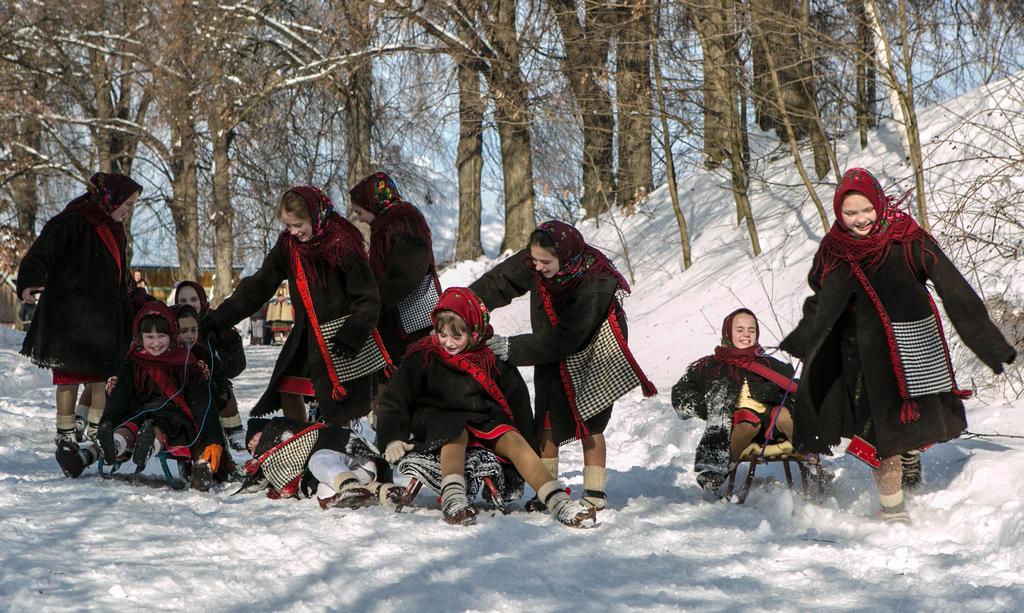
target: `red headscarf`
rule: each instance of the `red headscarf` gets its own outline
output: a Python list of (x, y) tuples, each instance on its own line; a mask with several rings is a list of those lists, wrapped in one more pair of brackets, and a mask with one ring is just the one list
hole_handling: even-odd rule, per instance
[(288, 256), (294, 251), (300, 258), (307, 276), (315, 283), (322, 282), (322, 266), (337, 266), (342, 260), (351, 255), (365, 260), (367, 256), (363, 244), (362, 236), (352, 223), (338, 215), (331, 200), (318, 188), (310, 186), (294, 186), (287, 191), (299, 194), (303, 199), (308, 209), (314, 235), (307, 242), (300, 242), (287, 231), (283, 231), (278, 240)]
[(205, 315), (209, 310), (210, 308), (207, 295), (203, 286), (198, 282), (190, 280), (179, 281), (175, 286), (174, 300), (177, 304), (178, 292), (182, 287), (190, 287), (196, 292), (200, 302), (200, 308), (197, 314), (201, 317)]
[[(497, 367), (496, 358), (492, 350), (486, 346), (486, 340), (493, 336), (493, 330), (489, 323), (489, 310), (471, 289), (460, 287), (453, 287), (445, 290), (440, 297), (437, 304), (431, 314), (432, 323), (437, 326), (437, 314), (442, 311), (451, 311), (463, 319), (467, 325), (469, 332), (469, 342), (465, 350), (459, 354), (482, 369), (490, 377), (494, 376)], [(427, 349), (447, 359), (449, 355), (440, 344), (434, 333), (414, 343), (407, 351), (406, 355)]]
[[(715, 348), (714, 354), (700, 359), (697, 363), (699, 368), (711, 367), (713, 375), (718, 376), (722, 374), (722, 368), (726, 370), (725, 375), (734, 380), (739, 380), (746, 375), (736, 368), (742, 368), (756, 361), (767, 364), (763, 348), (759, 343), (760, 326), (756, 316), (752, 311), (746, 308), (738, 308), (723, 319), (722, 329), (721, 344)], [(755, 343), (750, 347), (740, 349), (735, 347), (732, 337), (732, 327), (735, 317), (741, 314), (751, 315), (755, 323)]]
[[(182, 345), (176, 341), (176, 321), (169, 308), (160, 301), (149, 301), (136, 315), (133, 326), (134, 342), (129, 354), (132, 360), (135, 389), (139, 392), (146, 394), (150, 393), (155, 389), (165, 396), (170, 398), (192, 416), (183, 397), (184, 378), (188, 372), (199, 372), (196, 358)], [(152, 355), (143, 349), (141, 326), (143, 319), (157, 316), (166, 322), (170, 338), (170, 348), (159, 355)]]
[(124, 268), (121, 258), (127, 242), (125, 230), (123, 224), (113, 219), (110, 214), (127, 200), (132, 194), (142, 191), (142, 186), (127, 176), (121, 174), (96, 172), (86, 185), (86, 193), (72, 200), (58, 216), (70, 213), (77, 213), (97, 232), (117, 264), (119, 271)]
[(387, 271), (387, 258), (391, 251), (393, 236), (398, 235), (412, 236), (430, 246), (432, 239), (429, 226), (420, 211), (409, 202), (403, 201), (394, 180), (385, 172), (381, 171), (367, 177), (361, 181), (349, 191), (352, 203), (375, 215), (374, 220), (370, 223), (371, 231), (369, 253), (369, 261), (377, 278), (383, 278)]
[[(875, 270), (885, 261), (894, 243), (923, 242), (925, 233), (913, 219), (897, 207), (909, 195), (909, 191), (898, 200), (886, 195), (876, 178), (867, 170), (860, 168), (852, 168), (845, 173), (834, 195), (833, 206), (836, 220), (820, 244), (813, 271), (819, 282), (828, 274), (840, 266), (843, 262), (860, 264), (869, 271)], [(858, 237), (842, 223), (842, 208), (845, 197), (852, 192), (863, 194), (871, 203), (876, 213), (876, 220), (868, 236)], [(909, 265), (910, 252), (909, 248), (906, 252)]]
[[(536, 230), (548, 236), (555, 245), (555, 254), (559, 260), (560, 270), (550, 280), (535, 272), (539, 281), (552, 298), (555, 304), (563, 302), (582, 281), (588, 278), (605, 279), (610, 278), (616, 280), (618, 291), (628, 294), (631, 290), (626, 280), (609, 259), (601, 251), (586, 243), (582, 235), (575, 227), (560, 221), (552, 220), (539, 225)], [(533, 267), (532, 257), (528, 256), (524, 259), (524, 265)]]

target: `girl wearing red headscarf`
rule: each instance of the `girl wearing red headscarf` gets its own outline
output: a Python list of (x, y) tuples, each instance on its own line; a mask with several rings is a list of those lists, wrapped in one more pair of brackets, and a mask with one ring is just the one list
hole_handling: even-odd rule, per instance
[(684, 375), (672, 389), (672, 405), (681, 419), (688, 419), (695, 416), (708, 422), (696, 449), (695, 468), (697, 483), (708, 492), (715, 493), (727, 477), (731, 464), (739, 460), (743, 451), (758, 435), (765, 436), (773, 417), (775, 421), (774, 431), (783, 434), (788, 441), (792, 436), (791, 410), (795, 397), (791, 390), (795, 390), (794, 371), (792, 366), (766, 355), (759, 342), (759, 324), (753, 312), (741, 307), (729, 314), (723, 322), (721, 342), (712, 355), (706, 356), (691, 364)]
[(53, 382), (56, 386), (57, 440), (76, 441), (75, 413), (78, 385), (83, 383), (91, 400), (86, 434), (93, 436), (105, 403), (104, 381), (115, 373), (130, 343), (132, 319), (129, 290), (134, 287), (126, 259), (126, 235), (123, 223), (143, 188), (128, 176), (96, 172), (86, 185), (87, 193), (70, 202), (62, 212), (49, 220), (22, 260), (17, 277), (17, 293), (27, 304), (39, 301), (20, 352), (39, 366), (53, 369)]
[(362, 180), (350, 190), (353, 212), (370, 227), (369, 261), (378, 287), (381, 304), (381, 313), (378, 329), (386, 348), (397, 364), (407, 347), (430, 333), (431, 325), (429, 316), (440, 293), (440, 286), (435, 269), (430, 228), (420, 211), (413, 205), (403, 200), (393, 179), (386, 172), (377, 172)]
[[(528, 247), (501, 263), (470, 286), (491, 310), (506, 305), (518, 296), (530, 292), (532, 333), (507, 338), (496, 336), (489, 342), (499, 357), (516, 366), (534, 365), (535, 418), (540, 430), (541, 456), (555, 479), (558, 474), (558, 446), (577, 440), (582, 442), (584, 454), (584, 502), (599, 510), (606, 506), (606, 449), (603, 433), (611, 417), (612, 403), (629, 389), (618, 385), (611, 394), (599, 387), (629, 379), (633, 388), (640, 384), (646, 397), (655, 394), (656, 390), (643, 374), (626, 346), (627, 332), (625, 315), (619, 298), (630, 291), (628, 283), (601, 251), (586, 243), (578, 230), (560, 221), (550, 221), (540, 225), (531, 235)], [(598, 388), (585, 395), (573, 377), (567, 359), (587, 348), (606, 328), (614, 337), (611, 343), (628, 372), (590, 372), (588, 376)], [(602, 406), (584, 416), (585, 398), (600, 398)], [(540, 506), (534, 503), (528, 508), (540, 510)]]
[(97, 432), (98, 445), (85, 445), (80, 449), (72, 443), (64, 442), (58, 450), (58, 460), (68, 476), (77, 477), (90, 464), (101, 456), (108, 465), (131, 458), (140, 472), (154, 453), (163, 450), (192, 464), (192, 485), (198, 489), (208, 489), (215, 475), (229, 473), (230, 458), (223, 454), (223, 440), (209, 396), (207, 383), (208, 371), (185, 347), (176, 341), (174, 318), (166, 305), (150, 300), (137, 314), (134, 323), (134, 342), (122, 364)]
[(510, 461), (547, 505), (554, 517), (563, 524), (574, 526), (594, 517), (594, 511), (569, 500), (562, 484), (552, 477), (538, 456), (528, 391), (518, 369), (498, 360), (486, 342), (492, 335), (488, 310), (468, 288), (449, 288), (441, 296), (431, 315), (434, 333), (411, 345), (397, 373), (381, 398), (377, 418), (378, 445), (389, 462), (395, 463), (410, 450), (425, 452), (440, 450), (442, 511), (445, 521), (454, 524), (472, 524), (478, 512), (468, 502), (464, 475), (466, 447), (472, 443), (486, 446)]
[[(256, 273), (242, 280), (231, 296), (205, 316), (200, 324), (200, 332), (212, 333), (218, 338), (233, 325), (257, 311), (273, 296), (281, 282), (287, 278), (295, 311), (295, 324), (279, 355), (267, 390), (251, 411), (253, 417), (265, 416), (281, 409), (285, 417), (302, 422), (307, 421), (304, 397), (316, 397), (322, 420), (330, 424), (344, 425), (369, 413), (372, 374), (342, 382), (343, 374), (335, 367), (333, 355), (354, 358), (365, 345), (377, 322), (380, 304), (376, 286), (358, 230), (336, 212), (330, 199), (317, 187), (296, 186), (283, 194), (278, 210), (280, 218), (286, 227)], [(332, 333), (328, 324), (342, 322)]]
[(857, 455), (872, 464), (884, 520), (897, 522), (909, 522), (903, 499), (901, 454), (958, 437), (967, 426), (963, 401), (971, 392), (959, 388), (954, 376), (941, 318), (925, 283), (931, 281), (962, 341), (997, 375), (1017, 354), (990, 319), (986, 307), (932, 237), (898, 207), (869, 172), (856, 167), (847, 171), (836, 191), (833, 204), (836, 221), (817, 248), (808, 280), (813, 293), (805, 302), (801, 322), (781, 343), (781, 348), (805, 361), (795, 414), (794, 444), (809, 452), (826, 452), (843, 437), (856, 437)]
[[(213, 397), (217, 406), (219, 419), (231, 447), (239, 452), (245, 449), (245, 435), (230, 379), (237, 377), (245, 369), (246, 361), (241, 335), (232, 327), (224, 330), (214, 338), (206, 338), (198, 335), (198, 323), (211, 310), (205, 289), (200, 283), (187, 279), (176, 284), (172, 299), (172, 310), (179, 321), (179, 336), (185, 333), (185, 343), (195, 356), (210, 367), (212, 374)], [(187, 317), (183, 320), (178, 308), (189, 306), (196, 317), (195, 322)], [(187, 323), (187, 330), (181, 328), (183, 321)]]

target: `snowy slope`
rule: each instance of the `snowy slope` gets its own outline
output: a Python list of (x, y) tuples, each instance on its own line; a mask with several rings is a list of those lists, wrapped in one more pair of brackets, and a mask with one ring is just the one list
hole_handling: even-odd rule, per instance
[[(633, 217), (583, 224), (584, 236), (613, 253), (621, 253), (618, 226), (629, 247), (635, 278), (633, 297), (627, 301), (632, 348), (662, 393), (644, 402), (636, 392), (618, 404), (609, 431), (609, 505), (595, 530), (575, 531), (557, 526), (547, 517), (517, 512), (507, 517), (482, 516), (477, 526), (456, 529), (442, 524), (435, 500), (421, 495), (417, 509), (397, 515), (380, 508), (324, 513), (311, 501), (272, 501), (260, 496), (230, 496), (232, 487), (206, 494), (148, 489), (98, 480), (93, 470), (76, 482), (61, 477), (52, 456), (52, 393), (47, 376), (16, 355), (20, 334), (0, 335), (0, 485), (0, 591), (9, 609), (232, 609), (454, 610), (686, 609), (728, 611), (753, 609), (1016, 611), (1024, 605), (1024, 439), (967, 438), (934, 447), (924, 454), (925, 487), (908, 502), (914, 525), (887, 527), (873, 517), (877, 505), (869, 473), (859, 462), (840, 453), (827, 463), (837, 478), (824, 504), (811, 504), (777, 484), (779, 472), (767, 471), (744, 505), (705, 502), (692, 477), (693, 450), (704, 424), (677, 420), (669, 404), (669, 389), (689, 361), (712, 350), (723, 317), (741, 303), (761, 314), (764, 345), (772, 345), (798, 318), (809, 260), (821, 233), (820, 223), (787, 157), (764, 169), (772, 185), (755, 185), (752, 203), (765, 254), (752, 259), (746, 234), (736, 227), (724, 178), (697, 171), (679, 178), (694, 245), (695, 266), (682, 272), (674, 220), (663, 188)], [(997, 108), (1024, 113), (1024, 85), (1017, 79), (922, 112), (937, 235), (956, 237), (941, 218), (957, 190), (997, 171), (998, 160), (973, 160), (972, 146), (1020, 159), (1007, 136), (1021, 131), (1020, 116)], [(885, 186), (909, 176), (891, 127), (883, 126), (869, 150), (859, 153), (853, 140), (839, 144), (840, 165), (877, 169)], [(1007, 401), (995, 385), (967, 403), (971, 430), (1024, 436), (1023, 400)], [(276, 357), (275, 348), (251, 348), (250, 367), (235, 384), (243, 414), (259, 397)], [(987, 295), (1024, 296), (1019, 260), (983, 266), (977, 277)], [(523, 332), (528, 325), (526, 301), (522, 298), (493, 316), (499, 333)], [(450, 267), (442, 277), (445, 286), (468, 284), (494, 263), (483, 259)], [(582, 480), (580, 447), (569, 446), (563, 452), (562, 474), (578, 493)], [(964, 368), (979, 381), (990, 377), (963, 356)], [(831, 188), (823, 183), (819, 192), (829, 208)]]

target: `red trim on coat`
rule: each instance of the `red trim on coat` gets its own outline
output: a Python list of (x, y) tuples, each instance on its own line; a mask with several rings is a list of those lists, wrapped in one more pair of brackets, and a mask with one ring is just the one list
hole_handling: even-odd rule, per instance
[(323, 361), (331, 382), (332, 388), (331, 397), (336, 400), (343, 400), (348, 394), (339, 379), (324, 338), (320, 329), (318, 318), (313, 306), (307, 278), (297, 251), (292, 250), (292, 265), (295, 276), (296, 284), (312, 328), (313, 334), (318, 346)]
[(499, 424), (491, 430), (486, 432), (472, 427), (468, 425), (465, 426), (470, 435), (482, 440), (496, 442), (497, 439), (511, 432), (518, 432), (518, 430), (513, 426), (506, 424)]
[(311, 397), (315, 397), (315, 391), (311, 379), (307, 377), (296, 377), (287, 375), (279, 378), (278, 382), (274, 389), (275, 392), (286, 393)]
[(79, 373), (63, 370), (54, 369), (52, 372), (52, 385), (71, 385), (95, 383), (100, 382), (104, 382), (106, 378), (101, 375), (95, 374), (89, 374)]
[(123, 265), (119, 246), (113, 234), (110, 229), (99, 225), (93, 225), (99, 237), (114, 260), (117, 268), (117, 277), (119, 285), (123, 274)]
[(762, 424), (760, 418), (754, 411), (744, 408), (736, 410), (733, 414), (732, 422), (733, 426), (739, 425), (741, 423), (750, 423), (759, 426)]

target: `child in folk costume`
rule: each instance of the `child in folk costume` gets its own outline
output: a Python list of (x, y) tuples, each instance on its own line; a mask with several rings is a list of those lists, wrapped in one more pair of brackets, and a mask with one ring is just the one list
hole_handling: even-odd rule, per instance
[(394, 501), (399, 490), (393, 485), (378, 483), (376, 463), (381, 459), (379, 453), (348, 428), (319, 422), (310, 424), (280, 417), (271, 419), (257, 418), (250, 419), (248, 425), (247, 446), (254, 459), (245, 465), (249, 475), (238, 492), (268, 488), (267, 496), (275, 499), (297, 497), (315, 489), (318, 505), (324, 510), (331, 508), (358, 508), (377, 503), (385, 504)]
[(707, 491), (716, 492), (744, 451), (758, 437), (765, 437), (769, 427), (791, 441), (793, 424), (790, 410), (794, 402), (796, 385), (793, 366), (766, 355), (759, 342), (759, 324), (753, 312), (742, 307), (729, 314), (723, 322), (721, 342), (712, 355), (706, 356), (691, 364), (684, 375), (672, 389), (672, 404), (681, 419), (688, 419), (696, 416), (708, 422), (696, 450), (695, 469), (698, 484)]
[(465, 288), (449, 288), (443, 293), (431, 316), (435, 332), (411, 345), (397, 373), (383, 395), (378, 409), (377, 432), (379, 446), (385, 449), (385, 458), (394, 464), (410, 450), (425, 452), (440, 450), (442, 511), (444, 520), (452, 524), (471, 524), (478, 513), (468, 500), (464, 473), (467, 445), (481, 445), (510, 460), (551, 511), (552, 516), (565, 525), (578, 526), (595, 516), (595, 510), (570, 500), (561, 483), (551, 475), (537, 454), (528, 390), (516, 367), (498, 361), (485, 342), (492, 334), (487, 309), (471, 291)]
[(316, 396), (321, 417), (329, 424), (343, 425), (369, 413), (373, 371), (363, 375), (362, 364), (356, 364), (347, 372), (339, 362), (356, 358), (364, 348), (380, 341), (374, 330), (378, 317), (380, 301), (358, 229), (336, 212), (330, 199), (317, 187), (297, 186), (284, 193), (279, 206), (279, 215), (286, 227), (256, 273), (242, 280), (232, 295), (203, 318), (199, 331), (212, 331), (217, 334), (260, 309), (274, 294), (282, 280), (288, 280), (295, 311), (295, 325), (280, 353), (267, 390), (251, 411), (253, 417), (265, 416), (281, 408), (285, 416), (296, 421), (307, 421), (303, 396)]
[(105, 463), (112, 465), (130, 457), (140, 472), (154, 453), (167, 449), (173, 456), (192, 462), (193, 487), (207, 490), (215, 475), (226, 473), (231, 461), (223, 452), (223, 438), (216, 421), (207, 389), (208, 369), (175, 339), (175, 322), (170, 310), (161, 302), (151, 301), (137, 314), (134, 326), (134, 344), (121, 366), (97, 432), (97, 445), (89, 445), (80, 450), (67, 443), (58, 454), (63, 469), (71, 476), (77, 476), (102, 454)]
[(409, 202), (403, 201), (394, 180), (385, 172), (378, 172), (362, 180), (350, 190), (352, 208), (361, 220), (370, 225), (369, 259), (381, 300), (381, 314), (378, 329), (384, 343), (396, 365), (408, 346), (429, 334), (431, 329), (430, 314), (440, 294), (440, 285), (435, 269), (430, 228), (420, 211)]
[(805, 361), (797, 399), (794, 436), (797, 446), (812, 452), (825, 452), (842, 437), (855, 437), (850, 449), (873, 465), (884, 520), (908, 522), (903, 500), (900, 454), (955, 438), (967, 427), (962, 399), (971, 394), (957, 387), (939, 314), (924, 282), (931, 281), (942, 300), (947, 313), (962, 340), (993, 372), (1002, 373), (1004, 363), (1011, 363), (1017, 354), (990, 319), (984, 304), (940, 248), (937, 242), (885, 195), (877, 180), (866, 170), (857, 168), (847, 171), (835, 193), (833, 204), (836, 220), (816, 251), (808, 281), (814, 294), (805, 301), (802, 320), (780, 347)]
[(182, 321), (182, 312), (174, 310), (178, 323), (179, 340), (211, 369), (213, 385), (212, 394), (217, 407), (220, 423), (232, 448), (238, 451), (245, 450), (245, 436), (230, 379), (238, 376), (245, 369), (246, 361), (241, 335), (232, 327), (228, 327), (215, 337), (201, 338), (198, 332), (198, 323), (209, 312), (210, 307), (205, 289), (198, 282), (188, 280), (177, 283), (172, 300), (176, 307), (189, 306), (196, 317), (195, 321)]
[(76, 441), (75, 409), (79, 384), (83, 384), (91, 398), (86, 435), (92, 438), (105, 406), (104, 381), (115, 373), (130, 343), (132, 316), (128, 290), (134, 286), (127, 268), (125, 230), (122, 222), (138, 198), (143, 188), (130, 178), (121, 174), (96, 173), (89, 180), (86, 193), (69, 203), (61, 213), (49, 220), (20, 263), (17, 279), (17, 295), (28, 304), (38, 302), (21, 351), (37, 365), (53, 369), (53, 382), (56, 386), (56, 440)]
[(630, 292), (627, 282), (603, 253), (586, 243), (576, 228), (556, 220), (541, 224), (531, 235), (528, 248), (504, 261), (470, 286), (490, 309), (507, 305), (517, 296), (530, 292), (532, 333), (509, 337), (494, 336), (488, 343), (499, 357), (516, 366), (535, 365), (536, 422), (540, 429), (541, 457), (555, 479), (558, 473), (558, 446), (580, 439), (584, 452), (584, 503), (601, 510), (606, 504), (606, 449), (603, 433), (610, 419), (613, 401), (640, 384), (646, 397), (657, 392), (636, 363), (626, 344), (627, 334), (625, 315), (618, 295)]

